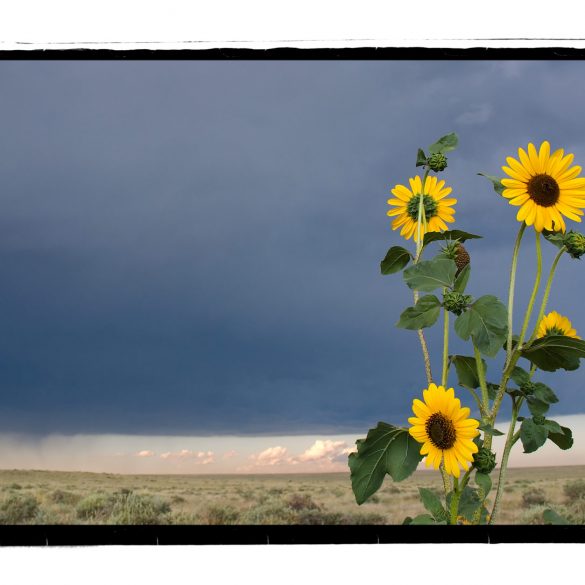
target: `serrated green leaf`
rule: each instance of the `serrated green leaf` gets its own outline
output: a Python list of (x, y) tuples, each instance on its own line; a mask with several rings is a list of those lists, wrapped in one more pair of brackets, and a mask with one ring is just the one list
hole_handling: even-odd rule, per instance
[(432, 326), (438, 320), (441, 310), (441, 301), (434, 295), (426, 295), (418, 299), (414, 307), (407, 308), (401, 315), (396, 327), (412, 330), (417, 330)]
[(502, 195), (505, 188), (505, 187), (501, 182), (500, 178), (490, 175), (483, 173), (478, 173), (478, 175), (482, 176), (489, 180), (492, 184), (495, 191), (500, 195)]
[(454, 291), (464, 293), (468, 282), (470, 277), (470, 264), (467, 264), (456, 277), (454, 287)]
[(519, 366), (515, 366), (512, 371), (511, 376), (512, 380), (520, 387), (530, 382), (530, 377), (529, 373)]
[(400, 271), (407, 265), (411, 258), (411, 254), (405, 248), (398, 246), (393, 246), (388, 251), (385, 257), (380, 263), (381, 273), (384, 275), (392, 274)]
[(567, 370), (575, 370), (580, 366), (579, 359), (585, 357), (585, 341), (565, 336), (555, 335), (551, 335), (537, 339), (527, 348), (521, 349), (521, 355), (541, 369), (545, 371), (554, 371), (561, 368)]
[(475, 478), (475, 483), (479, 486), (483, 493), (483, 501), (487, 497), (492, 487), (492, 482), (490, 476), (486, 474), (476, 471)]
[(530, 453), (535, 451), (545, 443), (548, 435), (548, 429), (543, 425), (537, 425), (532, 418), (527, 418), (522, 421), (520, 432), (520, 438), (524, 447), (524, 453)]
[(358, 451), (350, 454), (348, 460), (350, 471), (353, 492), (358, 504), (362, 504), (379, 489), (387, 472), (387, 461), (390, 445), (400, 433), (401, 429), (380, 421), (375, 428), (369, 430), (366, 439), (361, 439), (356, 442)]
[[(478, 388), (480, 385), (477, 369), (476, 361), (474, 357), (454, 355), (450, 357), (450, 361), (455, 367), (459, 383), (461, 386), (472, 389)], [(487, 368), (485, 360), (482, 359), (482, 364), (485, 376)]]
[(534, 396), (540, 400), (549, 404), (557, 403), (559, 401), (557, 397), (551, 388), (542, 383), (539, 382), (534, 385)]
[(546, 419), (544, 423), (544, 426), (548, 429), (549, 433), (549, 439), (550, 437), (550, 433), (557, 434), (563, 434), (563, 432), (562, 427), (555, 421)]
[(423, 166), (427, 164), (427, 157), (424, 152), (420, 147), (417, 152), (416, 167)]
[(428, 150), (431, 154), (448, 152), (453, 150), (457, 147), (458, 143), (458, 137), (456, 133), (450, 133), (442, 137), (430, 146)]
[(423, 504), (426, 510), (430, 512), (433, 517), (436, 521), (443, 521), (447, 519), (447, 516), (444, 508), (438, 496), (431, 490), (419, 487), (419, 493)]
[(544, 229), (542, 233), (546, 240), (550, 242), (558, 248), (562, 248), (565, 244), (565, 234), (558, 232), (551, 232)]
[(452, 287), (455, 280), (455, 275), (457, 268), (454, 260), (443, 258), (434, 258), (434, 259), (420, 262), (406, 269), (403, 274), (405, 282), (411, 289), (426, 292), (431, 292), (439, 288), (448, 287)]
[(545, 525), (567, 525), (571, 523), (552, 509), (546, 509), (543, 513), (543, 521)]
[(428, 232), (424, 235), (423, 242), (423, 247), (435, 241), (457, 241), (462, 243), (470, 239), (480, 239), (483, 237), (459, 230), (448, 230), (443, 232)]
[(416, 469), (423, 457), (420, 453), (421, 444), (416, 441), (406, 429), (401, 429), (402, 432), (398, 434), (395, 440), (390, 444), (386, 461), (386, 471), (391, 476), (394, 481), (399, 482), (409, 477)]
[(548, 438), (550, 440), (563, 450), (566, 450), (572, 447), (574, 441), (572, 437), (572, 432), (569, 428), (561, 426), (562, 433), (552, 433), (549, 429)]
[(533, 416), (540, 416), (545, 414), (549, 409), (549, 404), (531, 395), (526, 397), (527, 406)]
[(492, 426), (493, 425), (487, 424), (479, 424), (478, 429), (488, 433), (494, 436), (501, 436), (505, 434)]
[(467, 340), (471, 337), (476, 347), (484, 354), (490, 357), (494, 357), (502, 347), (507, 335), (507, 309), (494, 295), (484, 295), (476, 300), (466, 311), (457, 317), (454, 324), (455, 331), (462, 339)]
[(427, 514), (421, 514), (412, 519), (411, 520), (410, 525), (431, 525), (435, 524), (435, 520), (434, 519), (431, 515)]

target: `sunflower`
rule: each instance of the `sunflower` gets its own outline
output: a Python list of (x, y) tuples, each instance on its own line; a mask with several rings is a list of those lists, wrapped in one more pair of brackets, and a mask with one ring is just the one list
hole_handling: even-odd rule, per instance
[(560, 149), (551, 154), (549, 142), (545, 141), (541, 144), (538, 154), (533, 143), (528, 144), (527, 153), (523, 148), (518, 149), (519, 161), (511, 157), (507, 157), (508, 166), (503, 166), (502, 170), (511, 178), (502, 179), (502, 184), (506, 187), (502, 194), (513, 205), (520, 207), (516, 217), (519, 222), (525, 221), (527, 225), (533, 225), (537, 232), (544, 230), (566, 232), (564, 216), (578, 222), (583, 214), (580, 208), (585, 208), (585, 178), (578, 177), (582, 170), (580, 166), (570, 166), (574, 158), (573, 154), (564, 155), (564, 150)]
[(451, 193), (452, 188), (444, 187), (445, 180), (438, 181), (436, 177), (427, 177), (423, 189), (422, 181), (419, 175), (409, 179), (410, 189), (403, 185), (397, 185), (390, 192), (397, 198), (388, 200), (388, 204), (395, 207), (387, 212), (387, 216), (397, 216), (392, 223), (392, 230), (402, 227), (400, 234), (409, 240), (413, 235), (416, 242), (418, 239), (418, 231), (417, 226), (420, 200), (422, 196), (423, 210), (423, 220), (421, 226), (421, 236), (428, 232), (436, 232), (449, 229), (445, 222), (454, 222), (454, 217), (455, 210), (451, 208), (458, 200), (451, 198), (444, 198)]
[(407, 420), (413, 425), (408, 431), (418, 442), (423, 443), (420, 453), (427, 456), (426, 465), (433, 465), (436, 470), (443, 459), (446, 472), (456, 477), (460, 476), (460, 466), (464, 469), (468, 469), (469, 465), (473, 460), (473, 455), (479, 449), (472, 439), (480, 434), (477, 429), (479, 421), (469, 418), (470, 409), (466, 407), (462, 408), (459, 399), (455, 399), (453, 387), (447, 390), (442, 386), (437, 386), (432, 382), (427, 389), (423, 390), (424, 402), (418, 399), (414, 399), (412, 408), (416, 416)]
[(570, 321), (567, 317), (560, 315), (557, 311), (552, 311), (541, 319), (537, 334), (537, 338), (541, 338), (548, 335), (560, 335), (570, 337), (577, 339), (581, 339), (577, 334)]

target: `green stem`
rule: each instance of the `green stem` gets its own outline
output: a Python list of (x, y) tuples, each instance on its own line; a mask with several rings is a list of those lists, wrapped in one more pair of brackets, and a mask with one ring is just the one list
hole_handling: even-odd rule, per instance
[(515, 283), (517, 264), (519, 253), (520, 245), (526, 226), (525, 221), (521, 225), (516, 238), (512, 259), (509, 284), (508, 307), (508, 331), (507, 348), (506, 365), (511, 361), (512, 349), (513, 325), (513, 309), (514, 299)]
[(453, 478), (453, 495), (451, 499), (450, 512), (450, 524), (457, 524), (459, 502), (463, 491), (467, 484), (469, 480), (470, 474), (472, 470), (471, 466), (466, 472), (463, 477), (460, 483), (457, 478)]
[[(422, 252), (423, 244), (423, 240), (421, 232), (421, 228), (424, 217), (424, 212), (423, 199), (422, 194), (419, 198), (419, 205), (417, 223), (417, 231), (416, 254), (414, 261), (414, 265), (418, 263)], [(429, 352), (423, 330), (419, 329), (417, 332), (418, 334), (424, 361), (426, 375), (428, 384), (431, 384), (433, 381), (430, 358)], [(430, 170), (427, 167), (422, 182), (422, 189), (424, 192), (424, 185)], [(418, 291), (414, 291), (413, 293), (415, 305), (419, 297)]]
[(563, 246), (557, 254), (551, 266), (545, 287), (543, 297), (534, 330), (529, 340), (529, 344), (536, 338), (539, 326), (545, 312), (548, 301), (553, 280), (558, 263), (562, 255), (567, 249)]
[(440, 466), (440, 470), (442, 477), (444, 490), (445, 494), (446, 499), (448, 494), (451, 490), (451, 483), (449, 479), (449, 476), (446, 471), (444, 465), (443, 461), (442, 460)]
[(444, 320), (443, 343), (443, 357), (441, 385), (446, 388), (447, 386), (448, 375), (449, 337), (449, 312), (444, 308)]
[(481, 392), (482, 398), (482, 402), (483, 408), (479, 410), (481, 410), (483, 416), (489, 412), (489, 399), (487, 385), (481, 355), (478, 349), (475, 344), (473, 344), (475, 360)]
[[(537, 267), (537, 271), (530, 299), (527, 307), (521, 332), (516, 347), (512, 352), (510, 358), (506, 363), (498, 391), (494, 400), (490, 417), (492, 426), (494, 426), (495, 422), (506, 388), (510, 376), (521, 354), (521, 349), (530, 319), (540, 283), (542, 271), (542, 258), (540, 242), (540, 235), (537, 231), (535, 241), (536, 247)], [(484, 442), (484, 446), (490, 450), (492, 441), (492, 436), (489, 432), (485, 434)]]
[(467, 389), (472, 395), (477, 405), (481, 415), (483, 419), (484, 418), (486, 417), (488, 413), (484, 411), (484, 407), (482, 401), (474, 389), (468, 388)]
[(500, 502), (503, 492), (504, 485), (508, 461), (511, 450), (518, 437), (516, 437), (515, 431), (515, 427), (518, 415), (523, 399), (519, 399), (517, 403), (514, 403), (512, 411), (512, 416), (501, 461), (497, 490), (491, 515), (490, 514), (489, 524), (494, 524), (499, 508)]

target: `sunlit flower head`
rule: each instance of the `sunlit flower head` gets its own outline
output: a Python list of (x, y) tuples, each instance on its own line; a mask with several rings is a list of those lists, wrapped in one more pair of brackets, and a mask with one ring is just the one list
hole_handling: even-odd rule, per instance
[(473, 442), (473, 438), (479, 435), (477, 420), (469, 418), (470, 408), (462, 407), (459, 399), (455, 398), (453, 388), (446, 389), (442, 386), (437, 386), (432, 383), (423, 392), (424, 402), (418, 399), (414, 399), (412, 408), (416, 416), (407, 419), (412, 426), (408, 431), (418, 442), (423, 443), (420, 453), (427, 456), (426, 461), (427, 466), (433, 465), (436, 470), (443, 459), (446, 472), (459, 478), (461, 468), (468, 469), (473, 460), (473, 454), (478, 451), (477, 445)]
[(537, 335), (538, 338), (544, 337), (548, 335), (560, 335), (580, 339), (572, 325), (571, 321), (567, 317), (560, 315), (557, 311), (553, 311), (543, 317), (539, 324)]
[(423, 220), (420, 231), (421, 237), (427, 232), (436, 232), (449, 229), (445, 222), (454, 222), (454, 216), (455, 210), (451, 207), (458, 201), (453, 198), (446, 198), (453, 190), (449, 187), (445, 187), (445, 180), (438, 181), (437, 177), (427, 177), (423, 189), (422, 180), (418, 175), (409, 179), (410, 189), (403, 185), (397, 185), (390, 191), (396, 198), (388, 200), (388, 204), (394, 207), (387, 212), (388, 216), (395, 217), (391, 225), (393, 230), (401, 228), (400, 235), (407, 239), (413, 238), (418, 242), (418, 230), (417, 226), (419, 213), (420, 201), (422, 196)]
[(560, 149), (551, 154), (549, 141), (543, 141), (538, 152), (531, 142), (526, 151), (522, 148), (517, 149), (519, 160), (507, 156), (508, 165), (501, 168), (511, 178), (506, 178), (501, 181), (505, 188), (502, 194), (511, 205), (518, 206), (517, 220), (521, 222), (525, 221), (527, 225), (533, 225), (536, 231), (540, 232), (544, 229), (551, 231), (566, 231), (564, 216), (580, 223), (585, 205), (585, 178), (578, 176), (582, 170), (580, 166), (571, 166), (574, 154), (564, 154), (564, 150)]

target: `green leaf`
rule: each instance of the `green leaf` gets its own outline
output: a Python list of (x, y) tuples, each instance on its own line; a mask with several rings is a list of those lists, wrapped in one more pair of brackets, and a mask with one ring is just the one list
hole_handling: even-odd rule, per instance
[(457, 317), (454, 324), (455, 331), (462, 339), (467, 340), (471, 337), (477, 348), (484, 354), (493, 358), (501, 348), (506, 338), (508, 329), (507, 324), (507, 309), (494, 295), (484, 295), (476, 300), (466, 311)]
[(427, 514), (421, 514), (412, 519), (411, 520), (409, 524), (412, 525), (430, 525), (435, 524), (435, 520), (434, 519), (431, 515)]
[(448, 230), (443, 232), (430, 232), (426, 233), (423, 239), (423, 247), (435, 241), (444, 241), (446, 240), (453, 241), (457, 240), (458, 242), (462, 243), (470, 239), (480, 239), (483, 237), (459, 230)]
[[(474, 357), (454, 355), (450, 357), (451, 363), (455, 365), (456, 372), (458, 377), (459, 384), (464, 387), (472, 389), (478, 388), (480, 385), (477, 369), (476, 361)], [(485, 374), (487, 367), (485, 362), (482, 358), (482, 366)]]
[[(459, 515), (465, 517), (468, 521), (472, 521), (474, 515), (478, 508), (482, 505), (483, 501), (479, 498), (478, 490), (466, 486), (462, 491), (459, 503), (458, 512)], [(447, 509), (450, 509), (451, 501), (454, 492), (450, 492), (447, 496)]]
[(552, 232), (545, 230), (542, 231), (544, 238), (560, 249), (565, 245), (565, 234), (558, 232)]
[(539, 382), (534, 385), (534, 396), (540, 400), (549, 404), (557, 403), (559, 400), (551, 388), (542, 383)]
[(384, 275), (395, 273), (403, 269), (407, 265), (411, 258), (411, 254), (405, 248), (398, 246), (394, 246), (389, 249), (385, 257), (380, 263), (381, 273)]
[(350, 453), (348, 460), (351, 473), (352, 488), (358, 504), (362, 504), (379, 489), (387, 472), (387, 459), (389, 455), (389, 447), (399, 434), (401, 429), (380, 421), (375, 428), (369, 430), (366, 439), (361, 439), (356, 442), (358, 452)]
[(390, 444), (386, 460), (386, 471), (391, 476), (394, 481), (399, 482), (409, 477), (416, 469), (423, 457), (420, 453), (421, 444), (416, 441), (409, 433), (406, 429), (399, 429), (400, 431), (395, 440)]
[(569, 428), (561, 426), (562, 433), (554, 433), (549, 430), (548, 439), (550, 440), (563, 450), (566, 450), (572, 447), (573, 443), (572, 432)]
[(416, 167), (423, 166), (427, 164), (427, 157), (424, 152), (420, 147), (417, 152)]
[(541, 369), (545, 371), (554, 371), (561, 368), (568, 370), (576, 370), (579, 366), (579, 359), (585, 357), (585, 342), (584, 340), (558, 335), (551, 335), (537, 339), (527, 348), (521, 349), (521, 355)]
[(515, 366), (512, 371), (511, 376), (512, 380), (520, 387), (530, 382), (530, 377), (529, 373), (519, 366)]
[(504, 435), (504, 433), (492, 427), (491, 425), (487, 424), (482, 424), (478, 426), (478, 429), (483, 431), (489, 433), (494, 436), (500, 436)]
[(483, 493), (483, 499), (485, 500), (492, 487), (492, 482), (490, 476), (486, 474), (476, 471), (475, 477), (475, 481)]
[(567, 525), (571, 523), (552, 509), (546, 509), (543, 513), (543, 521), (545, 525)]
[(358, 452), (350, 453), (348, 461), (351, 473), (352, 490), (358, 504), (362, 504), (379, 489), (387, 472), (394, 481), (402, 481), (412, 474), (421, 460), (420, 449), (420, 444), (412, 438), (406, 429), (397, 427), (380, 421), (375, 428), (369, 430), (366, 439), (359, 439), (356, 443)]
[(488, 382), (486, 384), (488, 392), (488, 398), (493, 401), (496, 397), (497, 393), (499, 389), (499, 385), (494, 383)]
[(424, 488), (419, 488), (419, 493), (423, 504), (426, 510), (430, 512), (433, 517), (436, 521), (443, 521), (448, 519), (444, 508), (438, 496), (431, 490)]
[(563, 434), (562, 427), (555, 421), (546, 419), (544, 423), (544, 426), (548, 429), (549, 433), (549, 439), (550, 437), (550, 433), (556, 434)]
[(413, 330), (417, 330), (432, 326), (436, 322), (440, 315), (441, 307), (441, 302), (435, 295), (425, 295), (418, 300), (414, 307), (409, 307), (402, 313), (396, 327)]
[(430, 146), (428, 150), (431, 154), (448, 152), (453, 150), (457, 147), (458, 143), (458, 137), (456, 133), (451, 133), (442, 137)]
[(464, 293), (466, 287), (470, 277), (470, 264), (467, 264), (456, 277), (454, 288), (454, 291)]
[(452, 287), (454, 283), (457, 267), (454, 261), (450, 259), (440, 258), (435, 258), (431, 260), (420, 262), (406, 269), (403, 274), (407, 284), (411, 289), (426, 292), (431, 292), (439, 288), (448, 287)]
[(549, 404), (529, 394), (526, 398), (528, 408), (533, 416), (544, 415), (550, 408)]
[(532, 418), (522, 420), (520, 436), (524, 449), (524, 453), (530, 453), (535, 451), (545, 443), (548, 435), (548, 429), (543, 425), (537, 425)]
[(482, 176), (489, 180), (492, 184), (495, 191), (500, 195), (502, 195), (505, 188), (505, 187), (501, 182), (501, 181), (498, 177), (490, 175), (483, 173), (478, 173), (478, 175)]

